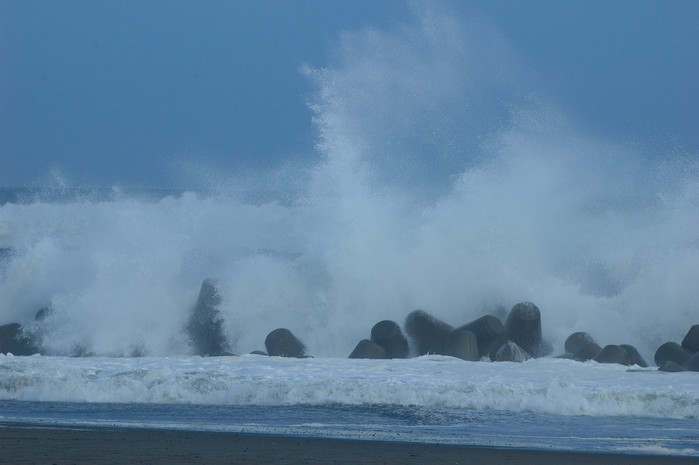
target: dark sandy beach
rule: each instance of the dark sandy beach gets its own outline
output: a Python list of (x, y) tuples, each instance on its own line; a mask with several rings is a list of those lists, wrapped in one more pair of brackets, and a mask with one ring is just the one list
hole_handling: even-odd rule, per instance
[(240, 463), (245, 464), (356, 464), (360, 463), (391, 464), (416, 464), (433, 463), (456, 464), (614, 464), (697, 464), (699, 459), (690, 457), (675, 457), (648, 455), (612, 455), (507, 449), (493, 449), (459, 446), (327, 439), (163, 430), (95, 428), (91, 429), (60, 427), (38, 427), (3, 425), (0, 429), (0, 464), (189, 464), (193, 463), (220, 464)]

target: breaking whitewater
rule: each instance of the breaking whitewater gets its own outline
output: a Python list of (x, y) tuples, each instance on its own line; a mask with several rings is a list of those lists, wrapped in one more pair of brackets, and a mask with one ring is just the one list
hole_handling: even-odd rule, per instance
[[(346, 33), (331, 67), (304, 70), (318, 90), (311, 101), (319, 144), (308, 161), (255, 177), (220, 174), (201, 189), (170, 191), (74, 188), (54, 185), (46, 189), (2, 189), (0, 205), (0, 326), (32, 356), (0, 355), (0, 421), (15, 422), (185, 428), (490, 445), (699, 455), (699, 379), (696, 372), (663, 372), (654, 365), (671, 360), (681, 369), (695, 351), (689, 332), (699, 321), (699, 175), (694, 156), (675, 147), (662, 153), (631, 144), (596, 139), (577, 129), (559, 110), (530, 97), (520, 65), (498, 35), (484, 27), (433, 14), (397, 30)], [(451, 339), (453, 353), (435, 339), (487, 316), (504, 338), (483, 349), (483, 325), (475, 324)], [(378, 329), (399, 329), (400, 359), (371, 330), (386, 320)], [(280, 327), (295, 352), (275, 354), (265, 342)], [(638, 353), (625, 349), (595, 360), (600, 350), (629, 343)], [(600, 348), (592, 356), (571, 348), (575, 342)], [(519, 303), (525, 307), (519, 320), (511, 315)], [(668, 341), (661, 361), (655, 352)]]

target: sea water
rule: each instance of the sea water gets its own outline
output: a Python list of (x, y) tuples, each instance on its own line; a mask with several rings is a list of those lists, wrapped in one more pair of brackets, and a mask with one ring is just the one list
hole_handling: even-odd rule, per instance
[(188, 358), (81, 358), (0, 356), (0, 422), (24, 425), (159, 428), (471, 445), (584, 451), (699, 455), (699, 386), (695, 373), (666, 373), (655, 370), (558, 359), (539, 359), (520, 364), (468, 362), (449, 357), (427, 356), (407, 360), (295, 359), (249, 355), (240, 357)]
[[(256, 175), (188, 169), (179, 174), (194, 187), (172, 190), (92, 189), (71, 185), (60, 175), (44, 189), (3, 189), (0, 205), (0, 324), (16, 322), (35, 335), (44, 355), (31, 357), (0, 356), (0, 413), (5, 421), (171, 427), (556, 448), (627, 450), (697, 455), (698, 390), (696, 373), (671, 374), (645, 369), (547, 358), (522, 363), (478, 363), (433, 356), (385, 362), (345, 359), (376, 322), (387, 318), (402, 324), (408, 312), (420, 308), (456, 327), (488, 313), (504, 318), (514, 303), (532, 301), (541, 309), (543, 335), (558, 355), (571, 332), (588, 331), (600, 345), (631, 343), (652, 363), (654, 350), (665, 341), (680, 341), (691, 325), (699, 323), (699, 172), (696, 155), (677, 145), (601, 139), (575, 127), (575, 120), (527, 85), (527, 71), (496, 31), (434, 10), (418, 16), (415, 23), (389, 31), (367, 30), (344, 34), (329, 66), (303, 68), (317, 91), (310, 98), (318, 137), (316, 150), (302, 160)], [(242, 355), (263, 348), (266, 334), (285, 326), (304, 342), (313, 359), (287, 360), (246, 355), (236, 358), (193, 358), (185, 330), (203, 279), (216, 278), (224, 331), (232, 352)], [(34, 320), (40, 308), (52, 309), (45, 320)]]

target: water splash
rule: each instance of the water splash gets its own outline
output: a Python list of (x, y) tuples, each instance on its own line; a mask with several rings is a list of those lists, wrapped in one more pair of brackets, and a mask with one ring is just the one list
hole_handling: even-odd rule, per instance
[[(566, 335), (578, 330), (590, 331), (600, 343), (635, 343), (646, 357), (663, 340), (679, 340), (696, 318), (699, 268), (699, 179), (697, 166), (682, 152), (657, 153), (584, 134), (561, 109), (548, 104), (503, 38), (486, 23), (459, 19), (436, 6), (417, 9), (415, 22), (384, 31), (372, 29), (344, 34), (327, 68), (305, 70), (318, 89), (313, 102), (319, 144), (310, 164), (284, 177), (284, 186), (265, 184), (266, 195), (240, 195), (256, 182), (221, 182), (213, 194), (184, 193), (155, 199), (114, 192), (109, 199), (78, 198), (71, 202), (8, 203), (0, 207), (0, 247), (11, 248), (0, 267), (2, 323), (18, 320), (29, 326), (36, 310), (50, 304), (55, 313), (40, 326), (44, 345), (50, 353), (171, 354), (188, 352), (184, 331), (203, 278), (218, 278), (225, 332), (238, 353), (261, 348), (266, 334), (276, 327), (288, 327), (307, 344), (310, 354), (345, 357), (376, 321), (390, 319), (402, 322), (409, 311), (420, 307), (457, 326), (485, 313), (498, 313), (523, 300), (536, 302), (543, 314), (543, 333), (560, 351)], [(259, 177), (267, 184), (275, 175)]]

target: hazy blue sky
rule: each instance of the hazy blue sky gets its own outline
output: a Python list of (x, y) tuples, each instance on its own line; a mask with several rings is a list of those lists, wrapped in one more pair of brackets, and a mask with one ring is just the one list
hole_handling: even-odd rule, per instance
[[(367, 28), (392, 29), (412, 20), (410, 4), (400, 1), (129, 1), (54, 1), (0, 0), (0, 186), (24, 186), (50, 182), (50, 171), (59, 172), (75, 185), (134, 185), (167, 187), (182, 181), (174, 174), (180, 161), (199, 162), (223, 171), (265, 170), (286, 159), (311, 157), (316, 136), (307, 104), (315, 89), (299, 68), (333, 65), (333, 52), (342, 32)], [(535, 78), (537, 90), (545, 93), (590, 133), (648, 144), (677, 145), (696, 150), (699, 145), (699, 1), (570, 1), (463, 1), (449, 4), (455, 15), (481, 17), (499, 31)]]

